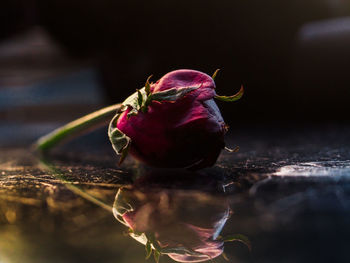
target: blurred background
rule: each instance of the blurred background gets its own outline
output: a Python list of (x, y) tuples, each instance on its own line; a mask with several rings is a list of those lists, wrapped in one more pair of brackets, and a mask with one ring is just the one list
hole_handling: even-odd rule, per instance
[[(217, 94), (230, 95), (237, 92), (242, 83), (246, 92), (241, 101), (233, 104), (219, 103), (227, 122), (263, 123), (276, 122), (290, 123), (344, 122), (349, 121), (350, 77), (348, 71), (350, 67), (350, 0), (295, 0), (291, 1), (269, 0), (220, 0), (216, 1), (200, 0), (135, 1), (95, 0), (2, 0), (0, 6), (0, 128), (2, 144), (28, 142), (63, 123), (105, 105), (122, 101), (128, 95), (144, 85), (146, 78), (152, 74), (155, 81), (169, 71), (181, 68), (192, 68), (211, 74), (218, 68), (222, 69), (217, 78)], [(15, 125), (26, 122), (26, 141)]]

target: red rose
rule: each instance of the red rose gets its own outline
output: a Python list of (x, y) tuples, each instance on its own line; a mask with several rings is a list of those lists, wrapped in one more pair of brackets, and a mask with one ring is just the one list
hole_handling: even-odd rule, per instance
[(231, 97), (224, 97), (216, 96), (214, 79), (203, 72), (192, 70), (177, 70), (169, 73), (164, 76), (154, 84), (147, 81), (145, 87), (139, 90), (124, 101), (122, 109), (112, 120), (109, 127), (109, 137), (116, 152), (122, 155), (121, 162), (125, 157), (128, 151), (136, 158), (147, 164), (159, 167), (200, 169), (214, 165), (221, 151), (225, 147), (224, 138), (227, 127), (213, 98), (234, 101), (242, 96), (243, 89), (237, 94)]

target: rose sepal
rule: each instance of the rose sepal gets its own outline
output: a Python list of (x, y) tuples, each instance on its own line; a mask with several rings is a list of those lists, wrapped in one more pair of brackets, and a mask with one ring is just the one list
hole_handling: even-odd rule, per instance
[(235, 94), (231, 96), (224, 96), (216, 95), (215, 98), (216, 99), (227, 102), (233, 102), (238, 100), (243, 96), (244, 92), (244, 90), (243, 85), (242, 85), (239, 91)]
[(129, 137), (117, 128), (113, 127), (113, 123), (118, 119), (120, 114), (117, 114), (112, 120), (109, 125), (108, 134), (110, 140), (113, 148), (115, 152), (119, 155), (121, 155), (119, 162), (120, 165), (123, 162), (127, 155), (131, 142), (131, 138)]

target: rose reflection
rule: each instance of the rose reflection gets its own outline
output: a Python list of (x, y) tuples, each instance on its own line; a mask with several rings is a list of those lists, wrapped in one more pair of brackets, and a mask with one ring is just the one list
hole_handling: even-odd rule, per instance
[(117, 193), (113, 207), (113, 212), (118, 221), (119, 221), (129, 228), (128, 234), (146, 247), (146, 257), (148, 257), (153, 253), (157, 262), (160, 255), (167, 255), (174, 260), (180, 262), (200, 262), (213, 259), (219, 256), (223, 253), (224, 245), (224, 241), (219, 235), (231, 213), (229, 206), (228, 201), (224, 196), (220, 196), (193, 189), (188, 189), (189, 184), (196, 185), (192, 179), (196, 180), (196, 176), (191, 173), (191, 180), (186, 179), (187, 186), (181, 181), (182, 186), (173, 188), (176, 182), (164, 181), (164, 176), (159, 178), (165, 183), (155, 183), (153, 176), (149, 181), (143, 178), (131, 186), (121, 188)]

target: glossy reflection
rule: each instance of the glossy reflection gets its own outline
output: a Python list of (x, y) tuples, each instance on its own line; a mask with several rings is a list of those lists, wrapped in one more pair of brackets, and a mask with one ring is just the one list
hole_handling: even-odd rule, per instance
[(279, 169), (274, 175), (281, 176), (349, 176), (350, 172), (350, 160), (344, 161), (327, 161), (311, 162), (299, 163), (297, 164), (284, 166)]
[[(220, 188), (215, 181), (190, 173), (185, 174), (161, 175), (153, 175), (139, 178), (133, 185), (119, 189), (114, 202), (113, 210), (115, 217), (129, 229), (128, 234), (136, 240), (146, 246), (147, 257), (153, 254), (157, 261), (160, 255), (166, 255), (178, 262), (200, 262), (213, 259), (223, 254), (224, 242), (219, 235), (231, 213), (227, 199), (218, 192)], [(197, 188), (206, 189), (204, 191)]]

